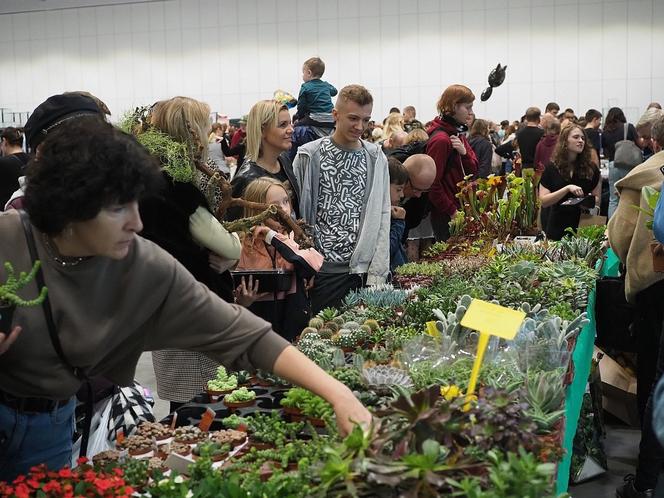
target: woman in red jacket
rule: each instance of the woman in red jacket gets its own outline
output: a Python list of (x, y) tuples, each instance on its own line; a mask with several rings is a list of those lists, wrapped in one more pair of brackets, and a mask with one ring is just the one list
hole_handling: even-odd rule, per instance
[(461, 85), (451, 85), (442, 94), (437, 104), (439, 114), (427, 130), (430, 137), (426, 149), (426, 153), (433, 158), (436, 164), (437, 173), (429, 194), (429, 199), (432, 205), (431, 220), (437, 242), (449, 239), (449, 222), (459, 206), (456, 196), (458, 189), (457, 184), (467, 176), (476, 174), (478, 170), (478, 161), (466, 137), (468, 117), (473, 113), (472, 107), (475, 97), (468, 87)]

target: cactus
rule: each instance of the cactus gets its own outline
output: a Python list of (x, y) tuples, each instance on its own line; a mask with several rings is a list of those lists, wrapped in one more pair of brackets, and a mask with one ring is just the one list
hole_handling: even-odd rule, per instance
[(309, 334), (317, 334), (319, 330), (313, 327), (307, 327), (303, 329), (300, 335), (303, 337)]
[(324, 324), (324, 322), (321, 318), (317, 317), (313, 317), (309, 322), (308, 326), (310, 327), (318, 330), (322, 328)]
[(372, 319), (368, 319), (362, 324), (370, 327), (371, 331), (374, 332), (379, 330), (380, 329), (380, 325), (379, 324), (376, 320)]
[(354, 352), (352, 361), (353, 367), (354, 368), (359, 371), (362, 371), (364, 364), (364, 358), (361, 354), (355, 353)]
[(373, 332), (370, 326), (364, 324), (360, 326), (358, 330), (360, 330), (364, 332), (364, 336), (367, 337), (369, 337), (372, 333)]
[(39, 295), (34, 299), (30, 300), (26, 300), (20, 297), (17, 292), (33, 280), (40, 268), (41, 262), (37, 259), (29, 273), (21, 272), (16, 276), (13, 266), (10, 262), (3, 263), (7, 274), (7, 279), (5, 283), (0, 286), (0, 304), (11, 305), (22, 307), (36, 306), (42, 304), (48, 292), (46, 286), (39, 290)]
[(358, 322), (354, 321), (349, 321), (345, 323), (342, 328), (351, 330), (355, 330), (360, 328), (360, 324)]
[(329, 329), (334, 333), (338, 332), (340, 328), (339, 324), (333, 321), (327, 321), (329, 322), (325, 322), (324, 327), (325, 328)]
[(332, 337), (334, 332), (330, 329), (325, 327), (319, 330), (318, 333), (322, 339), (325, 339), (330, 340)]
[(335, 349), (333, 354), (332, 357), (332, 363), (335, 369), (336, 368), (340, 368), (345, 367), (346, 362), (344, 352), (340, 349)]

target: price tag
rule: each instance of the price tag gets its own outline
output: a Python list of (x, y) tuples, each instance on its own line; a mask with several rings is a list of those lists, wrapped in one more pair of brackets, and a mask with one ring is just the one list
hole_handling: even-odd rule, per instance
[(204, 432), (207, 432), (212, 424), (216, 415), (215, 411), (208, 407), (204, 413), (199, 424), (199, 429)]

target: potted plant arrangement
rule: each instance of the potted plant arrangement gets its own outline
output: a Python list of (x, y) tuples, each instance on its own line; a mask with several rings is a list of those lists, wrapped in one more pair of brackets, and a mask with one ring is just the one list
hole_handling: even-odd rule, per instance
[(4, 332), (8, 333), (11, 331), (14, 312), (17, 307), (23, 307), (36, 306), (42, 304), (47, 294), (47, 288), (43, 287), (39, 292), (37, 298), (30, 300), (25, 300), (16, 293), (33, 280), (40, 268), (41, 262), (37, 259), (29, 273), (21, 272), (16, 276), (13, 265), (9, 262), (5, 262), (4, 265), (7, 277), (5, 283), (0, 285), (0, 332)]
[(228, 408), (232, 409), (251, 406), (255, 404), (256, 398), (256, 393), (247, 389), (246, 387), (242, 387), (232, 391), (231, 393), (225, 395), (223, 399), (224, 403)]
[(236, 375), (228, 374), (224, 366), (220, 365), (217, 369), (217, 377), (207, 382), (207, 391), (211, 401), (216, 401), (220, 397), (225, 395), (231, 392), (238, 387), (238, 380)]

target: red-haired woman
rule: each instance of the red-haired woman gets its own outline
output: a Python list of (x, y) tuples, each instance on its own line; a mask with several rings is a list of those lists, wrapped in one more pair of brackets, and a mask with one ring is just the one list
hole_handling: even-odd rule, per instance
[(472, 113), (472, 108), (475, 97), (468, 87), (461, 85), (451, 85), (442, 94), (437, 104), (439, 114), (426, 130), (430, 137), (426, 150), (427, 154), (433, 158), (436, 164), (436, 175), (429, 194), (429, 199), (432, 205), (431, 222), (437, 242), (449, 239), (449, 222), (459, 206), (456, 196), (458, 189), (457, 184), (469, 175), (475, 175), (478, 170), (477, 158), (466, 137), (468, 119)]

